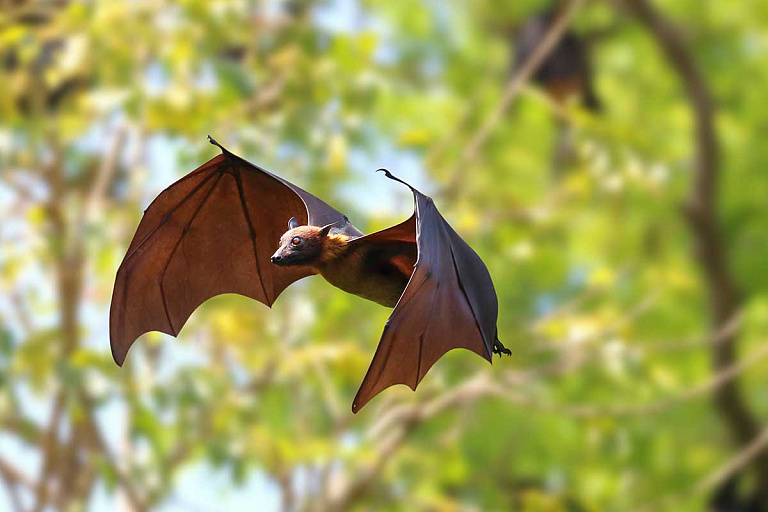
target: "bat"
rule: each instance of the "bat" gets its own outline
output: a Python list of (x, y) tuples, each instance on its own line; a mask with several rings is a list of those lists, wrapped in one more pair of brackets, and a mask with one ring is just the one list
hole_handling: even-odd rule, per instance
[[(594, 81), (589, 52), (590, 46), (585, 38), (570, 30), (566, 30), (562, 37), (541, 63), (531, 78), (534, 83), (538, 84), (555, 103), (562, 105), (571, 98), (577, 98), (585, 108), (596, 113), (601, 110), (601, 104), (594, 87)], [(554, 22), (564, 6), (562, 1), (530, 17), (515, 32), (511, 42), (514, 48), (512, 67), (513, 77), (543, 43)], [(558, 133), (553, 155), (553, 176), (558, 179), (574, 159), (575, 154), (572, 129), (567, 117), (557, 115)]]
[[(589, 48), (585, 41), (572, 31), (568, 30), (544, 60), (531, 79), (544, 88), (549, 95), (557, 102), (564, 102), (568, 97), (577, 96), (585, 107), (593, 111), (599, 111), (601, 106), (593, 84), (593, 75), (589, 58)], [(518, 70), (530, 57), (542, 43), (555, 19), (560, 6), (555, 6), (531, 17), (521, 26), (514, 40), (514, 73)]]
[(110, 342), (115, 363), (122, 365), (133, 342), (145, 332), (158, 331), (176, 336), (194, 310), (209, 298), (224, 293), (238, 293), (271, 306), (281, 292), (293, 282), (318, 273), (331, 284), (347, 292), (392, 308), (372, 361), (352, 406), (355, 413), (381, 391), (395, 384), (406, 384), (414, 391), (436, 360), (453, 348), (466, 348), (492, 362), (492, 354), (511, 354), (497, 338), (498, 299), (489, 273), (479, 256), (451, 228), (428, 197), (382, 168), (386, 176), (409, 187), (414, 197), (414, 215), (400, 224), (365, 236), (344, 215), (305, 190), (237, 156), (209, 137), (209, 141), (221, 149), (221, 153), (164, 190), (147, 208), (116, 275), (110, 311)]

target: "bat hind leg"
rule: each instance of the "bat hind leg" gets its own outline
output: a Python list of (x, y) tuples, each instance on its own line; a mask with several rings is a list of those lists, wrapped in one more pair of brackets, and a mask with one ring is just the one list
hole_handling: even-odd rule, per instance
[(493, 347), (493, 354), (497, 354), (501, 357), (502, 354), (509, 356), (511, 356), (511, 351), (504, 346), (496, 336)]

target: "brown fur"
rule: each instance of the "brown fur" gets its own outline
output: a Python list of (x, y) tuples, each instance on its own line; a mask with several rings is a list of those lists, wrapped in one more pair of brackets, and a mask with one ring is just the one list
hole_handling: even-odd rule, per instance
[[(323, 228), (311, 226), (300, 226), (286, 232), (281, 238), (280, 247), (276, 253), (292, 260), (284, 265), (301, 265), (310, 266), (323, 276), (329, 283), (347, 292), (389, 307), (394, 307), (403, 291), (413, 270), (416, 256), (415, 244), (396, 243), (388, 245), (380, 244), (352, 244), (350, 237), (340, 234), (323, 234)], [(302, 237), (302, 243), (297, 247), (292, 246), (291, 241), (295, 236)]]

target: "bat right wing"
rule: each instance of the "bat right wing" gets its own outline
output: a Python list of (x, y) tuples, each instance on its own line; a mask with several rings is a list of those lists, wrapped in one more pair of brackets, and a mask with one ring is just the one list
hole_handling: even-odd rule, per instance
[(463, 348), (474, 352), (490, 362), (492, 355), (496, 351), (498, 302), (489, 272), (480, 258), (459, 236), (441, 215), (430, 198), (385, 171), (388, 177), (409, 186), (414, 194), (415, 212), (411, 218), (391, 228), (354, 240), (354, 244), (397, 242), (415, 242), (417, 247), (417, 261), (408, 283), (386, 324), (374, 357), (352, 405), (352, 412), (356, 412), (381, 391), (395, 384), (405, 384), (414, 390), (434, 363), (447, 352), (455, 348)]
[(223, 150), (220, 154), (163, 191), (147, 209), (117, 273), (110, 310), (110, 332), (112, 355), (120, 366), (134, 341), (145, 332), (159, 331), (176, 336), (194, 310), (211, 297), (225, 293), (237, 293), (257, 300), (269, 306), (285, 288), (295, 281), (314, 273), (307, 267), (280, 267), (272, 264), (269, 259), (292, 216), (301, 224), (322, 225), (337, 223), (334, 231), (356, 236), (362, 235), (343, 215), (319, 199), (296, 186), (234, 155), (210, 139)]

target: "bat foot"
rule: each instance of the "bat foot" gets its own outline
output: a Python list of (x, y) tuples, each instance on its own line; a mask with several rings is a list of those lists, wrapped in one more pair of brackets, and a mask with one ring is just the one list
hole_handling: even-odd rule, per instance
[(511, 356), (511, 351), (504, 346), (497, 338), (494, 342), (493, 349), (493, 353), (495, 354), (499, 354), (500, 358), (503, 355)]

